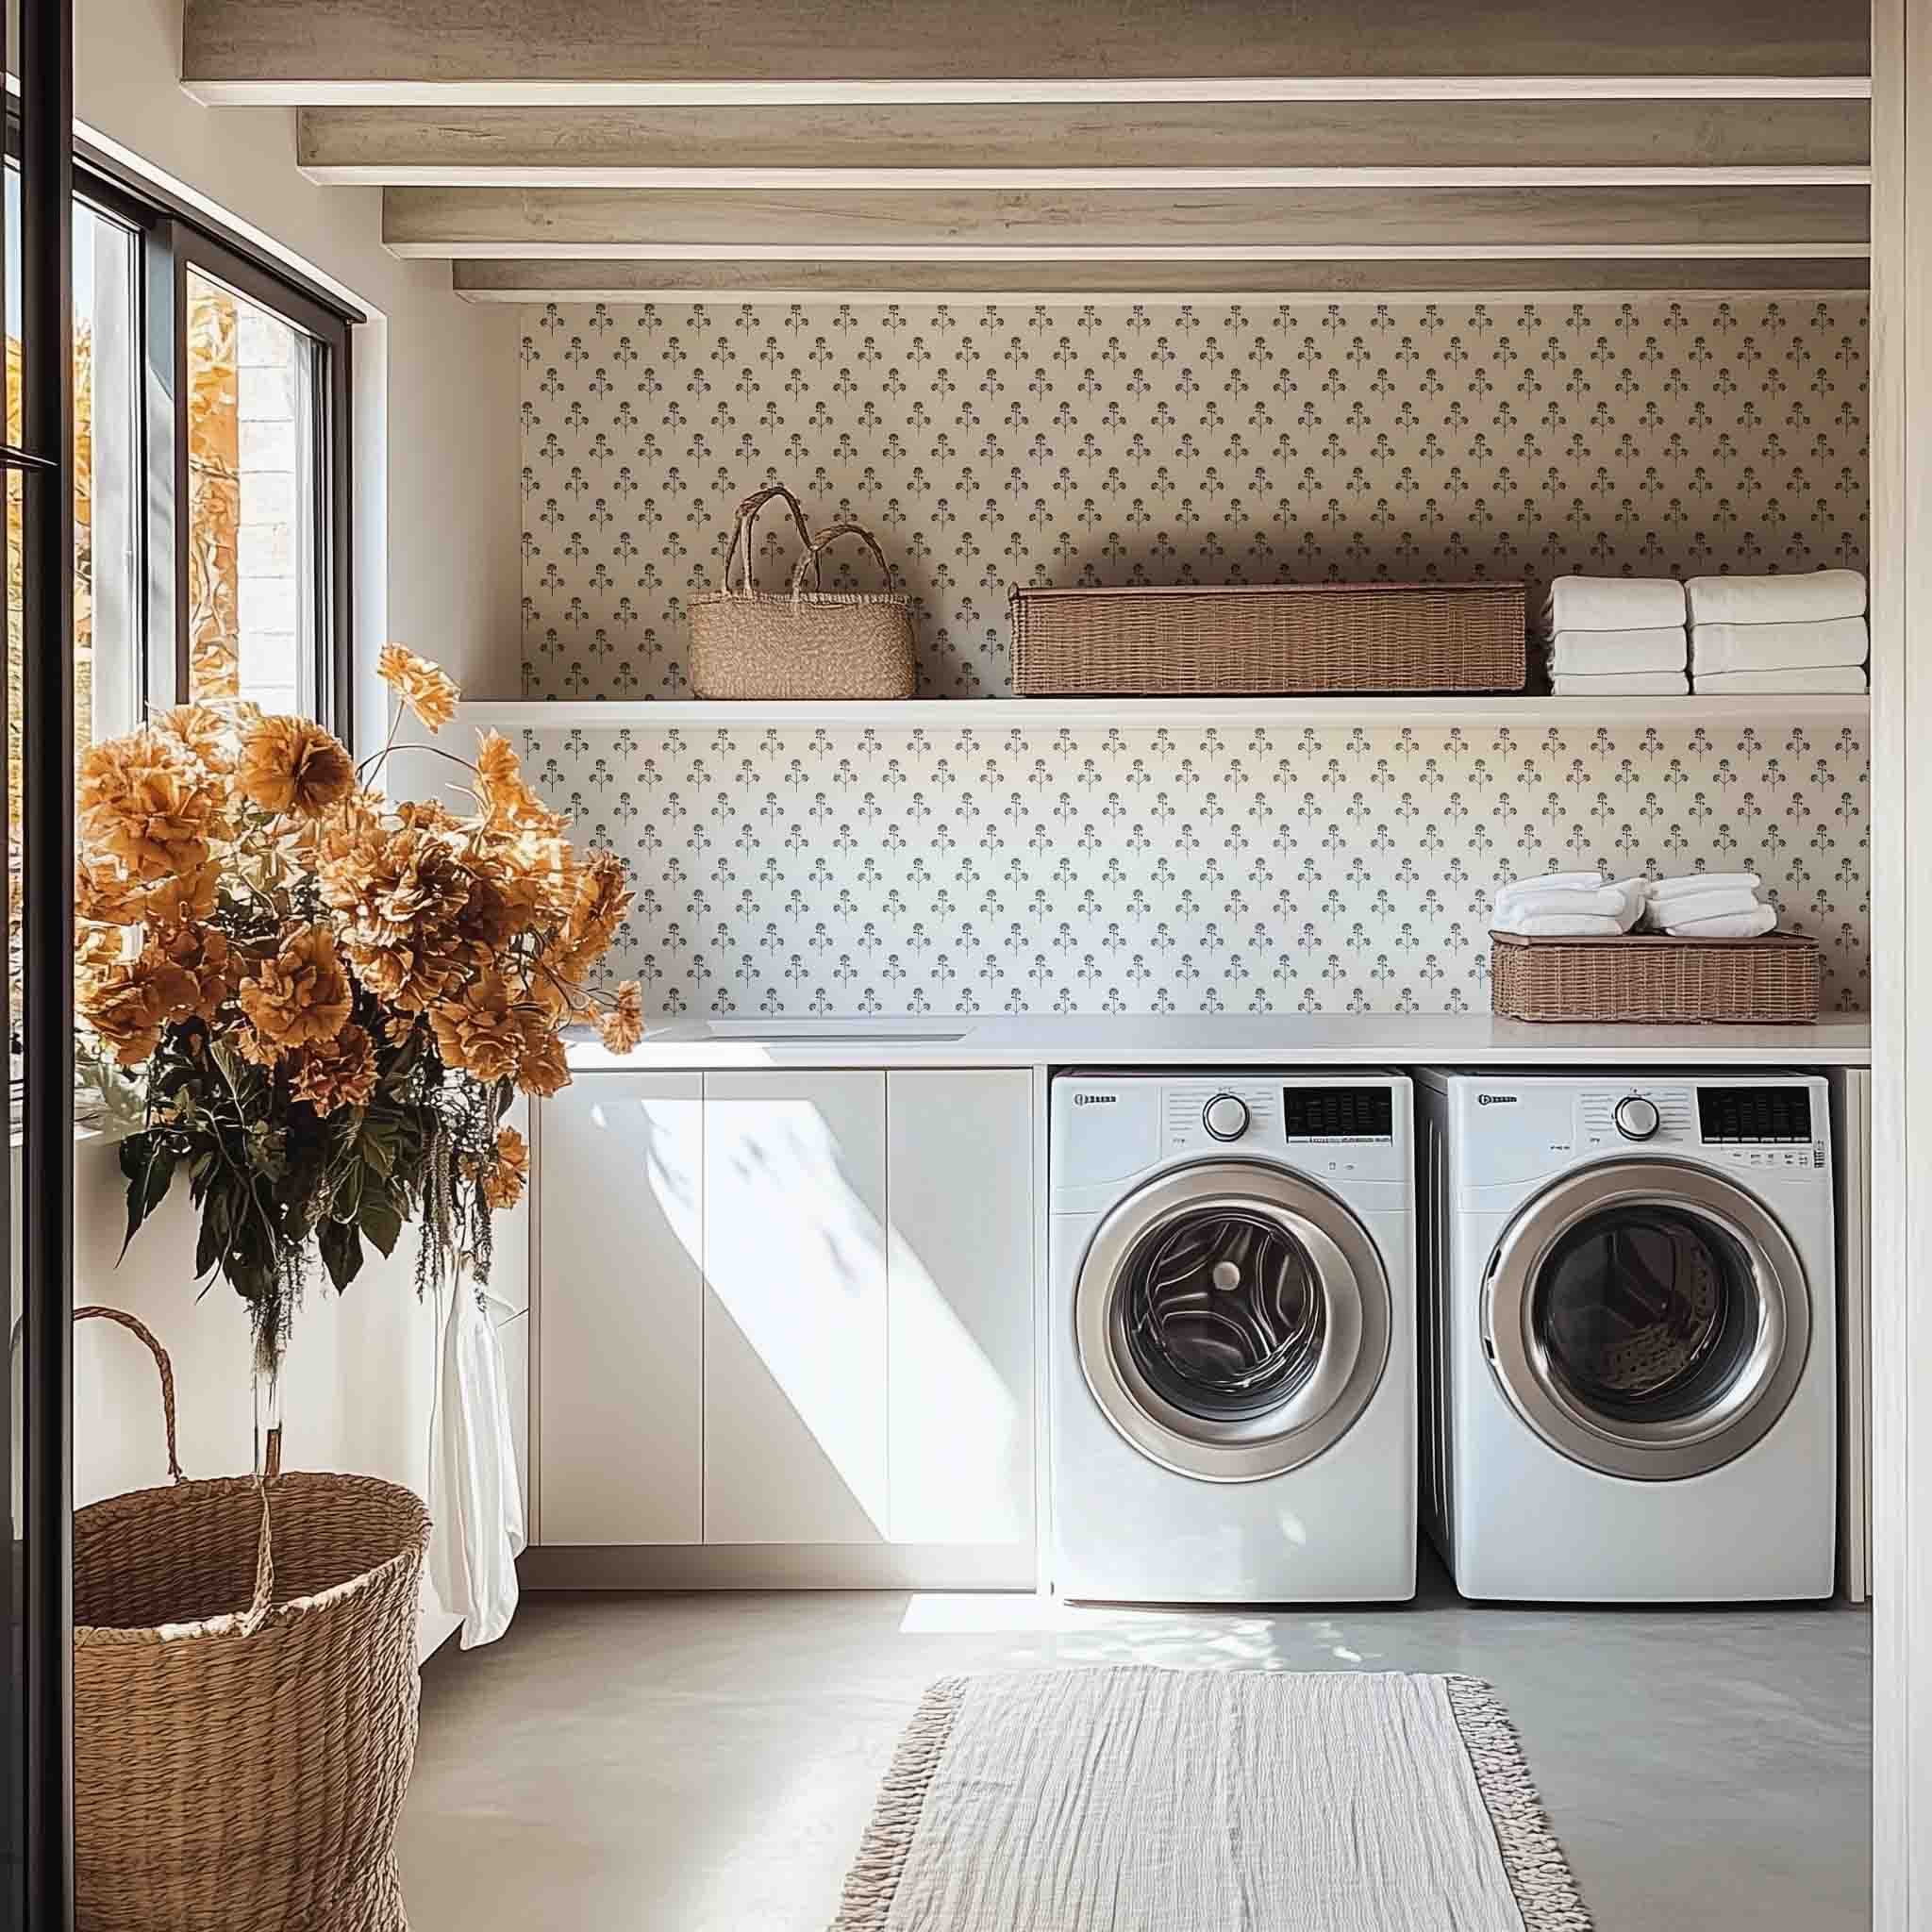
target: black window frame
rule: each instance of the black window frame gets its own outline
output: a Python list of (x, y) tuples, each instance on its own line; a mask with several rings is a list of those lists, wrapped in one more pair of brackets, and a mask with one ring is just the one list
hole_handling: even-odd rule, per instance
[[(74, 198), (133, 232), (137, 247), (135, 331), (142, 402), (136, 425), (136, 473), (146, 479), (137, 537), (142, 589), (132, 685), (151, 709), (185, 701), (192, 695), (188, 595), (187, 283), (192, 270), (286, 321), (313, 344), (318, 363), (310, 385), (316, 631), (311, 672), (318, 719), (354, 750), (356, 714), (353, 386), (354, 333), (369, 317), (239, 235), (214, 225), (189, 202), (160, 190), (114, 157), (76, 140), (72, 173)], [(19, 159), (18, 110), (9, 103), (6, 138), (8, 158)]]

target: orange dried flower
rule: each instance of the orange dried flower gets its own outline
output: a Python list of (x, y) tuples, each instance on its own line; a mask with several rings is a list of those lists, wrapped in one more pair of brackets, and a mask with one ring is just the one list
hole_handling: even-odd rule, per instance
[(84, 975), (76, 986), (76, 1008), (81, 1017), (124, 1068), (137, 1065), (148, 1058), (158, 1045), (162, 1027), (194, 1011), (198, 991), (193, 977), (152, 944), (135, 960), (114, 962)]
[(211, 841), (230, 833), (217, 787), (176, 741), (156, 731), (141, 731), (95, 743), (85, 753), (79, 767), (78, 812), (88, 841), (116, 859), (131, 876), (146, 882), (197, 870), (209, 858)]
[(486, 1081), (501, 1080), (516, 1074), (524, 1047), (524, 1026), (502, 974), (492, 970), (480, 974), (457, 995), (439, 1001), (428, 1011), (442, 1059), (450, 1066), (460, 1068)]
[(382, 647), (377, 659), (377, 675), (432, 733), (450, 721), (460, 693), (457, 686), (439, 667), (393, 641)]
[(493, 1210), (502, 1211), (514, 1208), (524, 1192), (528, 1174), (528, 1149), (520, 1132), (512, 1126), (504, 1126), (496, 1137), (496, 1163), (483, 1178), (482, 1189), (485, 1199)]
[(220, 869), (210, 862), (189, 874), (156, 883), (145, 894), (142, 910), (146, 922), (162, 926), (179, 925), (207, 920), (216, 908)]
[(291, 716), (262, 717), (242, 739), (235, 780), (238, 791), (267, 811), (314, 820), (349, 795), (355, 785), (355, 769), (347, 752), (334, 735), (313, 721)]
[(375, 1095), (378, 1072), (376, 1058), (368, 1032), (354, 1023), (345, 1024), (335, 1038), (311, 1043), (300, 1050), (291, 1066), (291, 1091), (295, 1099), (308, 1103), (318, 1114), (327, 1114), (341, 1107), (366, 1107)]
[(154, 715), (152, 728), (172, 739), (211, 772), (225, 774), (233, 770), (233, 760), (226, 747), (225, 737), (228, 727), (222, 715), (208, 706), (192, 703), (172, 707)]
[(642, 1039), (644, 1017), (641, 984), (635, 980), (620, 983), (611, 1008), (598, 1012), (596, 1023), (602, 1042), (608, 1051), (617, 1054), (629, 1054)]
[(555, 1028), (556, 1021), (540, 1010), (525, 1010), (523, 1015), (523, 1051), (517, 1073), (518, 1089), (528, 1094), (547, 1097), (570, 1084), (570, 1074), (562, 1041)]
[(330, 931), (318, 924), (295, 927), (285, 937), (277, 955), (257, 963), (253, 975), (242, 981), (239, 997), (243, 1011), (259, 1041), (281, 1051), (336, 1036), (349, 1017), (352, 989)]
[(112, 925), (128, 925), (142, 923), (146, 911), (146, 894), (118, 865), (83, 855), (76, 865), (75, 889), (75, 913), (80, 920)]

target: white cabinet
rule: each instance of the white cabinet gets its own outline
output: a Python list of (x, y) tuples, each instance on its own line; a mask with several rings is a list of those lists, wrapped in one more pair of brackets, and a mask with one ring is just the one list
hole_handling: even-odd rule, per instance
[(703, 1186), (702, 1079), (698, 1074), (600, 1074), (585, 1076), (544, 1105), (539, 1161), (538, 1464), (540, 1532), (544, 1544), (670, 1544), (697, 1542), (702, 1536)]
[(1004, 1544), (1030, 1540), (1033, 1523), (1033, 1277), (1031, 1076), (1025, 1072), (908, 1071), (887, 1075), (889, 1244), (889, 1404), (890, 1536), (894, 1542)]
[(877, 1072), (707, 1074), (704, 1139), (705, 1406), (704, 1532), (707, 1542), (867, 1543), (889, 1535), (887, 1198), (885, 1076)]
[[(1030, 1575), (1034, 1508), (1034, 1160), (1030, 1074), (1018, 1071), (761, 1071), (660, 1075), (591, 1072), (543, 1106), (538, 1152), (540, 1286), (534, 1314), (539, 1541), (544, 1546), (709, 1544), (675, 1575), (756, 1581), (764, 1574), (744, 1545), (819, 1546), (817, 1578), (1020, 1577)], [(796, 1557), (773, 1557), (772, 1579), (799, 1574)]]

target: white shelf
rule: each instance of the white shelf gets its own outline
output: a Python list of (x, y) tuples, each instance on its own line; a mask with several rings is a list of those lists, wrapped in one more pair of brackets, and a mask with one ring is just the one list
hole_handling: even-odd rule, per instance
[(1485, 696), (1289, 697), (1218, 699), (958, 699), (856, 702), (595, 701), (479, 701), (459, 707), (464, 724), (504, 731), (580, 726), (639, 730), (694, 730), (809, 727), (946, 730), (1225, 728), (1351, 725), (1443, 727), (1505, 724), (1522, 728), (1731, 727), (1795, 720), (1819, 728), (1867, 724), (1870, 697), (1805, 694), (1584, 699), (1505, 694)]

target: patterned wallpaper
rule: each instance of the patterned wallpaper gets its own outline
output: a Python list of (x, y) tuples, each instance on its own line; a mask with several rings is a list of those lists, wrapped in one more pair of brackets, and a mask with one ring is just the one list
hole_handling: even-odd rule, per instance
[[(525, 686), (532, 697), (683, 696), (686, 598), (716, 579), (732, 505), (770, 476), (791, 481), (815, 524), (849, 515), (874, 527), (916, 603), (926, 695), (1004, 691), (1008, 583), (1174, 582), (1863, 565), (1866, 306), (1861, 299), (1104, 306), (629, 305), (526, 310), (523, 352)], [(658, 1013), (1460, 1010), (1487, 1006), (1488, 907), (1496, 885), (1529, 871), (1596, 863), (1611, 874), (1754, 865), (1791, 924), (1824, 939), (1829, 1007), (1868, 1005), (1867, 749), (1863, 733), (1768, 720), (1761, 730), (1674, 726), (1664, 699), (1650, 728), (1070, 730), (1030, 725), (925, 730), (543, 728), (524, 735), (533, 776), (630, 863), (640, 898), (611, 967), (641, 975)], [(775, 588), (791, 550), (776, 518), (763, 525), (763, 580)], [(827, 587), (869, 583), (855, 551)]]
[[(769, 479), (788, 482), (815, 525), (850, 516), (873, 527), (916, 605), (924, 695), (992, 695), (1008, 689), (1006, 596), (1009, 585), (1551, 575), (1573, 570), (1693, 573), (1864, 562), (1867, 306), (1864, 297), (1642, 298), (1250, 304), (631, 304), (537, 308), (523, 311), (525, 680), (529, 696), (644, 698), (684, 695), (688, 597), (716, 581), (736, 503)], [(780, 588), (795, 550), (781, 511), (760, 523), (763, 582)], [(874, 566), (847, 545), (827, 588), (871, 588)]]
[(1019, 724), (992, 729), (534, 729), (522, 734), (527, 768), (546, 796), (578, 815), (581, 836), (629, 858), (640, 898), (609, 962), (614, 973), (641, 974), (656, 1014), (1470, 1010), (1488, 1007), (1488, 911), (1496, 886), (1532, 871), (1598, 865), (1616, 875), (1750, 866), (1762, 873), (1789, 925), (1824, 941), (1829, 1008), (1868, 1006), (1868, 761), (1863, 731), (1804, 728), (1406, 728), (1064, 729)]

